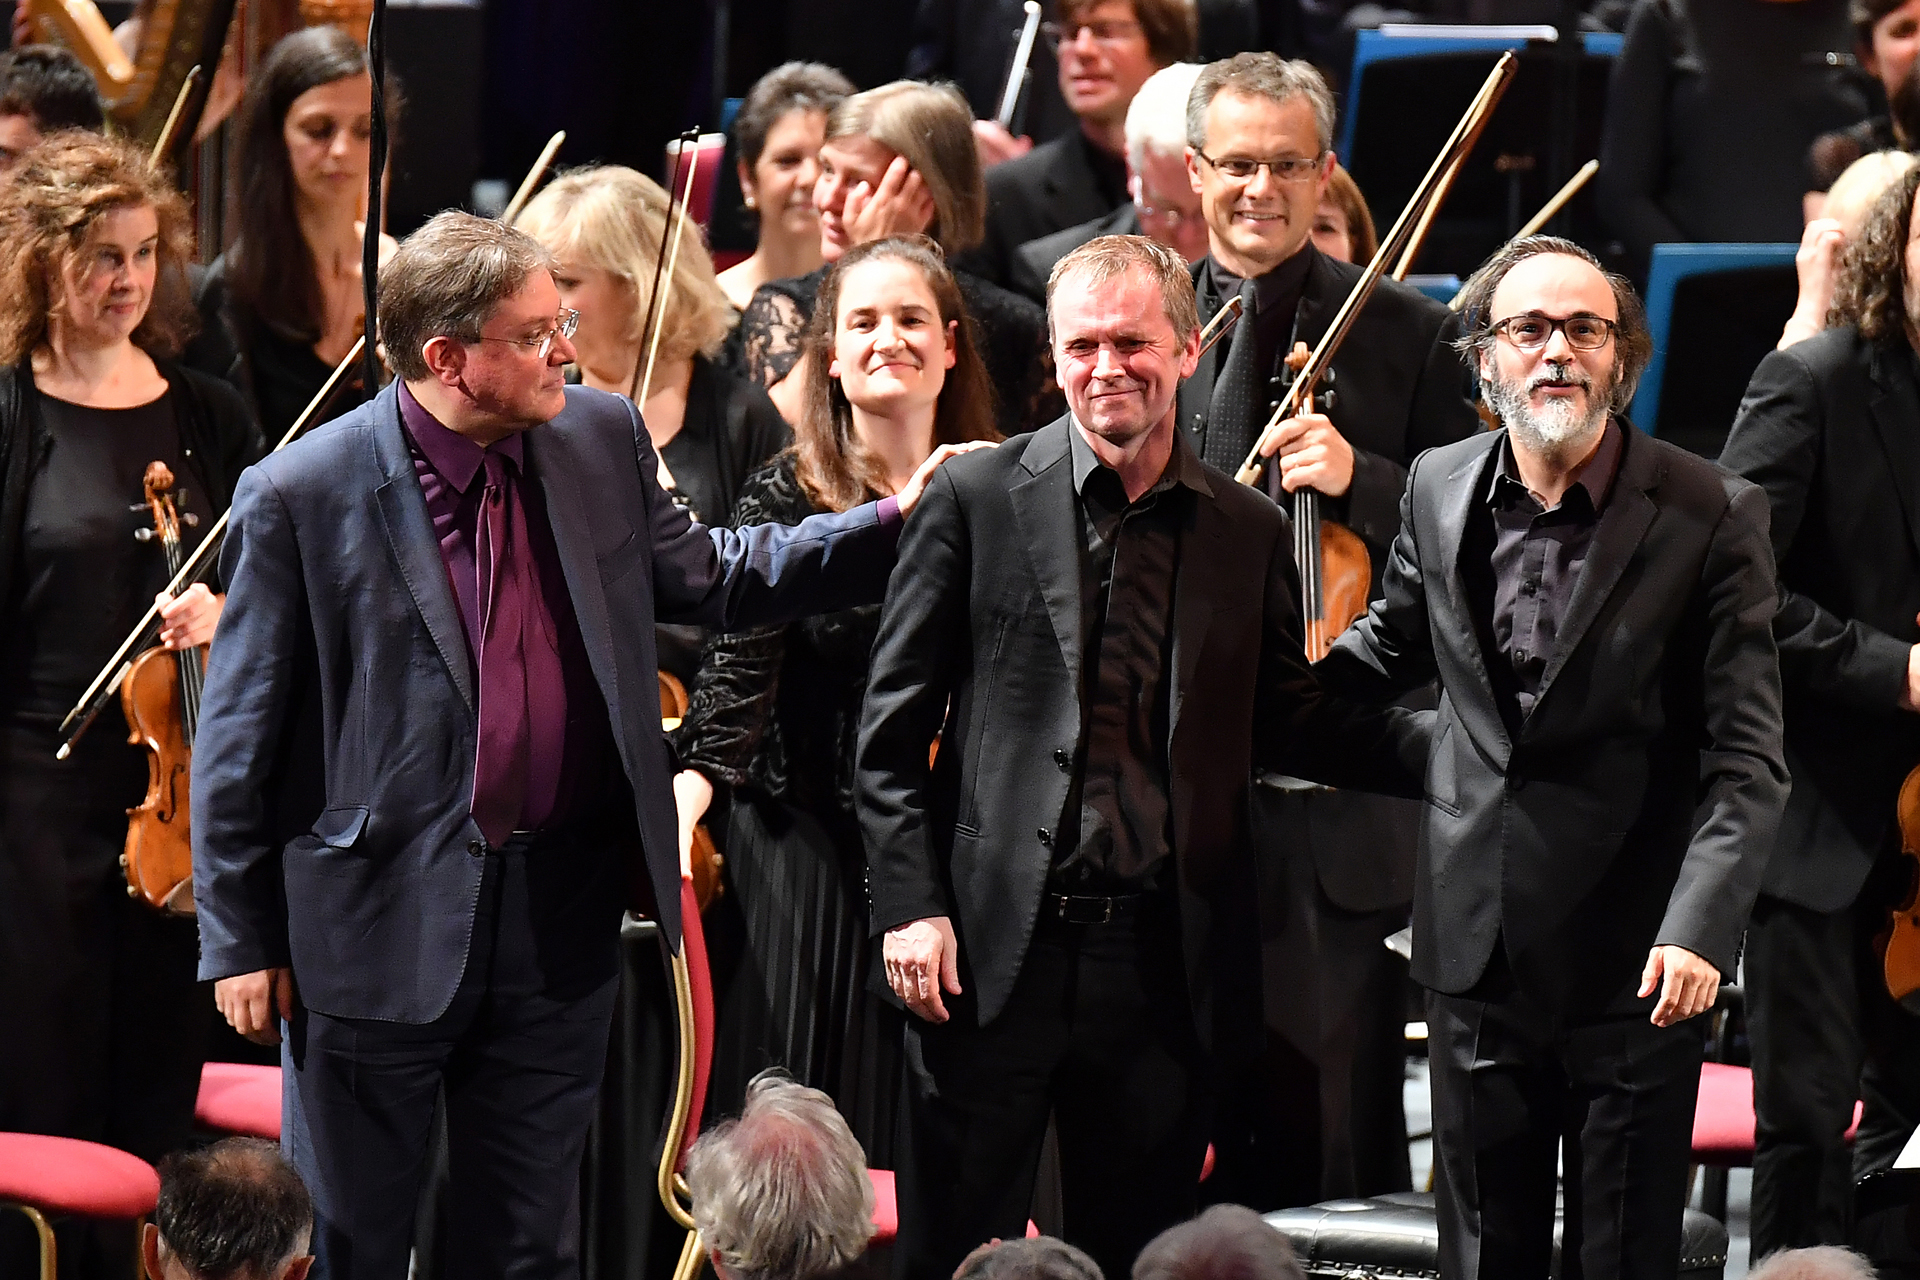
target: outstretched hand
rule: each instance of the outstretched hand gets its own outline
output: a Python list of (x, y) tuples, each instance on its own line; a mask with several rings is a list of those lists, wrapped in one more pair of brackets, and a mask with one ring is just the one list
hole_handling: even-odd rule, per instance
[(993, 441), (972, 441), (963, 443), (943, 445), (939, 447), (918, 467), (909, 480), (895, 495), (902, 516), (909, 514), (921, 495), (936, 469), (951, 458), (980, 449), (996, 447)]

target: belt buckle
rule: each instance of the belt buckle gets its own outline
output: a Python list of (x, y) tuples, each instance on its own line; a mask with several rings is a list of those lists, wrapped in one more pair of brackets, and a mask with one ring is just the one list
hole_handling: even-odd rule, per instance
[[(1102, 925), (1110, 923), (1113, 919), (1114, 899), (1110, 896), (1097, 898), (1075, 895), (1060, 895), (1059, 917), (1063, 922), (1078, 925)], [(1083, 914), (1080, 905), (1092, 902), (1100, 902), (1100, 914), (1096, 919), (1089, 913)]]

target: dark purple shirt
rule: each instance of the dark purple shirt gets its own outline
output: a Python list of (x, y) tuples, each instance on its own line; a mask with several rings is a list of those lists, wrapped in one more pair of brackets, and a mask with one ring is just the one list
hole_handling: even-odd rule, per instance
[(1625, 442), (1617, 420), (1610, 419), (1593, 455), (1556, 505), (1546, 509), (1521, 480), (1507, 440), (1501, 440), (1492, 482), (1486, 496), (1495, 524), (1495, 545), (1491, 556), (1494, 587), (1492, 623), (1494, 641), (1517, 677), (1521, 715), (1530, 713), (1546, 665), (1553, 655), (1561, 627), (1616, 475)]
[(590, 817), (584, 810), (600, 796), (612, 745), (604, 702), (588, 663), (540, 487), (526, 478), (524, 440), (516, 433), (485, 448), (439, 423), (401, 383), (398, 399), (413, 461), (465, 627), (470, 672), (477, 678), (474, 638), (480, 634), (484, 587), (477, 581), (476, 532), (484, 488), (484, 457), (490, 451), (506, 458), (515, 497), (525, 504), (527, 530), (541, 593), (531, 607), (545, 610), (559, 639), (562, 679), (557, 686), (529, 689), (531, 765), (520, 827), (532, 830)]

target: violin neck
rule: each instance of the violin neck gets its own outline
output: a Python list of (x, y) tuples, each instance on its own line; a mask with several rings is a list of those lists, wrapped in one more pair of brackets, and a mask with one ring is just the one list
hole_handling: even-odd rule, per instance
[(1294, 493), (1294, 518), (1293, 527), (1295, 558), (1301, 581), (1301, 601), (1303, 622), (1310, 640), (1322, 626), (1325, 613), (1323, 595), (1323, 568), (1320, 499), (1318, 492), (1310, 488), (1304, 488)]
[[(183, 740), (190, 750), (194, 741), (204, 680), (203, 647), (195, 647), (176, 651), (175, 656), (179, 678)], [(184, 555), (177, 530), (169, 529), (162, 536), (170, 581), (178, 577), (184, 563)]]

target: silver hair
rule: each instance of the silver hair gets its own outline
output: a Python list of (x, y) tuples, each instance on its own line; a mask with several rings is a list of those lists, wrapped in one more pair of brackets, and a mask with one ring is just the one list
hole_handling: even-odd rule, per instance
[(1186, 103), (1186, 143), (1198, 151), (1206, 146), (1206, 114), (1213, 99), (1223, 91), (1266, 99), (1280, 105), (1304, 97), (1314, 113), (1318, 153), (1323, 154), (1332, 148), (1335, 112), (1331, 90), (1321, 73), (1308, 61), (1283, 59), (1270, 52), (1244, 52), (1206, 65), (1197, 77)]
[(862, 1150), (828, 1096), (801, 1085), (777, 1071), (762, 1072), (749, 1083), (742, 1114), (703, 1133), (689, 1154), (686, 1171), (696, 1225), (732, 1280), (801, 1280), (846, 1266), (863, 1253), (872, 1234), (874, 1199)]
[(1141, 171), (1145, 153), (1151, 151), (1164, 156), (1178, 157), (1186, 144), (1186, 106), (1194, 83), (1203, 70), (1200, 63), (1174, 63), (1157, 71), (1146, 80), (1129, 105), (1124, 125), (1126, 156), (1136, 175)]
[(1803, 1248), (1779, 1250), (1767, 1256), (1756, 1268), (1749, 1272), (1749, 1280), (1875, 1280), (1877, 1273), (1866, 1257), (1852, 1250), (1837, 1246), (1815, 1246)]

